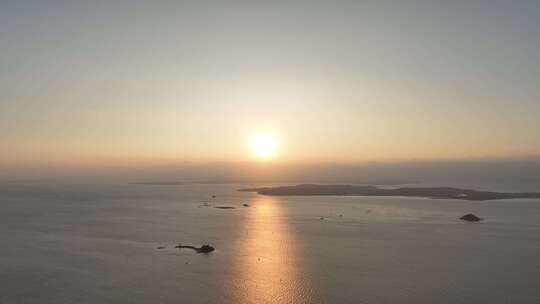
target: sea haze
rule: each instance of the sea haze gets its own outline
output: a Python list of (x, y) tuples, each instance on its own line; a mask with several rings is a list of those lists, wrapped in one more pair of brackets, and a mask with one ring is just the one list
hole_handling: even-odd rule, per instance
[[(540, 199), (486, 201), (478, 202), (444, 199), (346, 196), (302, 197), (275, 197), (235, 191), (241, 188), (276, 184), (179, 184), (151, 185), (120, 183), (54, 183), (41, 181), (0, 183), (0, 286), (0, 303), (341, 303), (540, 303), (538, 288), (540, 274)], [(540, 186), (484, 183), (457, 186), (473, 189), (500, 191), (540, 191)], [(198, 246), (208, 243), (217, 249), (211, 254), (199, 254), (189, 249), (174, 249), (178, 244)], [(466, 213), (474, 213), (486, 220), (479, 223), (464, 223), (458, 218)], [(214, 208), (220, 206), (234, 207), (230, 209)]]

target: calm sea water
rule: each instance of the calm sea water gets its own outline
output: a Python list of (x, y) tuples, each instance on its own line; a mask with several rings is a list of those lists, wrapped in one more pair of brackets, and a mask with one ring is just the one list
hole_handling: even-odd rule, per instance
[[(515, 200), (480, 202), (410, 198), (335, 197), (269, 197), (234, 191), (247, 185), (209, 185), (153, 186), (122, 184), (76, 184), (31, 183), (0, 185), (0, 303), (308, 303), (540, 303), (540, 200)], [(197, 245), (208, 243), (216, 247), (216, 251), (208, 255), (172, 248), (178, 243)], [(471, 212), (487, 219), (482, 223), (468, 224), (457, 220), (461, 215)], [(237, 209), (215, 209), (216, 205), (233, 206)]]

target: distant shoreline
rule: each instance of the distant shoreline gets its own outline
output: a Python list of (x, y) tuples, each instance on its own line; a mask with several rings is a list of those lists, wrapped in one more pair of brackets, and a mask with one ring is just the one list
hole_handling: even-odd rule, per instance
[[(179, 180), (158, 180), (156, 181), (134, 181), (128, 182), (128, 184), (135, 185), (158, 186), (175, 186), (180, 185), (203, 184), (237, 184), (270, 183), (276, 184), (283, 183), (289, 183), (289, 182), (267, 181), (259, 181), (235, 180), (187, 180), (183, 181)], [(367, 180), (369, 181), (356, 182), (353, 184), (362, 185), (394, 186), (403, 185), (421, 184), (421, 181), (411, 180)], [(290, 182), (291, 184), (295, 182)]]
[(389, 189), (384, 189), (373, 186), (335, 185), (303, 184), (292, 186), (250, 188), (238, 189), (238, 191), (247, 192), (255, 192), (262, 195), (281, 196), (378, 196), (391, 196), (414, 197), (432, 198), (441, 199), (454, 199), (476, 201), (508, 199), (517, 199), (540, 198), (540, 193), (534, 192), (525, 192), (521, 193), (517, 192), (503, 192), (481, 191), (469, 189), (464, 189), (448, 187), (425, 187), (419, 188), (409, 187)]

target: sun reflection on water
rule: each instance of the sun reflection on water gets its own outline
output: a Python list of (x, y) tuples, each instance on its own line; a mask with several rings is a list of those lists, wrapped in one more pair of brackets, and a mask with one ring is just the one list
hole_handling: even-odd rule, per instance
[(301, 249), (290, 230), (278, 199), (267, 197), (259, 197), (250, 203), (251, 207), (246, 210), (247, 214), (237, 246), (242, 248), (242, 253), (235, 257), (231, 265), (236, 276), (235, 285), (230, 291), (233, 303), (312, 303), (313, 291), (306, 277), (302, 275), (301, 254)]

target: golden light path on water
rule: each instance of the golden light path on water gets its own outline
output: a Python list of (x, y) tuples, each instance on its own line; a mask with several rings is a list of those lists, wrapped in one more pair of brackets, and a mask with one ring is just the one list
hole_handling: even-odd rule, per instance
[(314, 289), (308, 279), (303, 273), (301, 246), (298, 245), (280, 206), (281, 202), (277, 199), (269, 197), (258, 197), (252, 201), (242, 228), (242, 235), (238, 239), (238, 248), (242, 248), (242, 253), (237, 255), (231, 264), (232, 270), (237, 277), (229, 295), (232, 303), (313, 303), (315, 295)]

